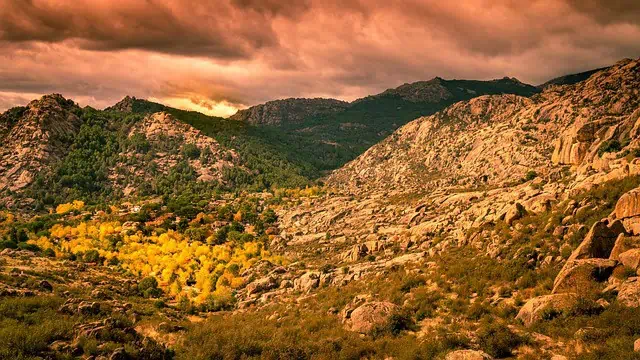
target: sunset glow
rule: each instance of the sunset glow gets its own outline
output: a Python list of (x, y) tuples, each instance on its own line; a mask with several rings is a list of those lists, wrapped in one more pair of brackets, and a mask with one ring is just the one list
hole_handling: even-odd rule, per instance
[(631, 15), (640, 5), (635, 1), (612, 1), (542, 0), (527, 2), (475, 0), (459, 2), (405, 0), (398, 2), (352, 0), (338, 3), (324, 0), (288, 1), (225, 0), (200, 2), (196, 5), (179, 0), (132, 1), (67, 1), (45, 0), (22, 1), (0, 0), (0, 111), (24, 103), (37, 95), (58, 92), (85, 105), (101, 108), (111, 105), (126, 95), (153, 99), (171, 105), (227, 117), (237, 109), (279, 98), (320, 96), (351, 100), (405, 83), (434, 77), (487, 79), (511, 76), (534, 85), (558, 75), (604, 66), (626, 57), (636, 58), (640, 52), (640, 19)]

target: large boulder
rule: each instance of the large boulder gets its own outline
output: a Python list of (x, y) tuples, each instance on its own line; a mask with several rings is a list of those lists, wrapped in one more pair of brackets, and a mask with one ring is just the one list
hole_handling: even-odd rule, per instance
[(308, 272), (304, 274), (299, 278), (294, 280), (294, 289), (300, 291), (309, 293), (313, 289), (318, 287), (320, 282), (320, 272)]
[(615, 212), (616, 219), (621, 219), (629, 232), (635, 235), (640, 235), (640, 188), (637, 188), (628, 192), (621, 196), (616, 205)]
[(619, 235), (625, 233), (625, 229), (621, 221), (615, 221), (610, 225), (606, 219), (595, 223), (589, 231), (582, 242), (573, 252), (569, 258), (568, 262), (580, 259), (597, 258), (601, 258), (605, 259), (609, 257)]
[(509, 225), (511, 225), (516, 221), (520, 219), (527, 214), (526, 210), (525, 210), (524, 206), (519, 203), (514, 203), (516, 204), (511, 205), (507, 210), (504, 217), (504, 221)]
[(481, 351), (471, 350), (459, 350), (448, 353), (444, 360), (493, 360), (494, 358), (487, 354)]
[(274, 276), (270, 275), (263, 278), (254, 281), (247, 285), (246, 290), (247, 288), (247, 294), (250, 295), (259, 293), (271, 290), (277, 288), (279, 285), (278, 279)]
[(640, 188), (638, 188), (630, 191), (621, 196), (618, 201), (615, 208), (615, 214), (617, 219), (623, 219), (633, 217), (640, 216)]
[(544, 316), (553, 313), (559, 313), (570, 309), (576, 302), (577, 298), (575, 294), (567, 293), (556, 294), (540, 296), (529, 300), (520, 310), (516, 318), (517, 319), (522, 321), (525, 326), (529, 326), (542, 320), (543, 320)]
[(619, 260), (623, 265), (636, 271), (640, 270), (640, 249), (631, 249), (619, 255)]
[(618, 237), (612, 250), (609, 258), (614, 260), (618, 260), (620, 255), (625, 252), (633, 249), (640, 248), (640, 236), (625, 236), (624, 234), (620, 234)]
[(640, 307), (640, 284), (637, 277), (632, 277), (634, 278), (630, 278), (621, 284), (618, 291), (617, 299), (619, 304), (629, 307)]
[(346, 320), (346, 324), (348, 329), (355, 332), (366, 334), (370, 333), (377, 329), (383, 328), (390, 324), (390, 322), (393, 316), (399, 313), (399, 307), (393, 303), (387, 302), (367, 302), (351, 312)]
[(587, 285), (601, 283), (608, 279), (617, 264), (617, 261), (608, 259), (580, 259), (567, 262), (554, 281), (553, 294), (566, 293), (574, 293)]

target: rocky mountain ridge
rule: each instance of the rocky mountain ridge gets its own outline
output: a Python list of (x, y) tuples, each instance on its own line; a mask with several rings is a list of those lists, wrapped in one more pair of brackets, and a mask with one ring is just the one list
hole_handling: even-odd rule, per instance
[(252, 125), (260, 126), (264, 125), (275, 126), (285, 123), (290, 124), (300, 123), (305, 119), (311, 117), (339, 112), (348, 107), (348, 103), (340, 100), (319, 98), (311, 99), (306, 99), (302, 98), (296, 99), (292, 98), (288, 99), (270, 101), (264, 104), (253, 106), (244, 110), (240, 110), (229, 118), (233, 120), (242, 121)]
[(328, 180), (330, 184), (360, 190), (388, 188), (390, 184), (400, 191), (415, 191), (419, 188), (463, 185), (468, 187), (499, 186), (524, 178), (528, 172), (547, 175), (559, 170), (561, 165), (579, 165), (586, 161), (579, 173), (585, 173), (588, 168), (612, 167), (616, 160), (601, 151), (603, 144), (613, 143), (616, 152), (637, 147), (635, 133), (631, 134), (638, 116), (637, 107), (638, 101), (637, 86), (640, 81), (638, 60), (624, 60), (609, 68), (594, 74), (586, 81), (573, 85), (550, 87), (542, 93), (529, 98), (507, 95), (484, 96), (458, 103), (439, 113), (410, 122), (379, 144), (371, 148), (358, 158), (332, 174)]

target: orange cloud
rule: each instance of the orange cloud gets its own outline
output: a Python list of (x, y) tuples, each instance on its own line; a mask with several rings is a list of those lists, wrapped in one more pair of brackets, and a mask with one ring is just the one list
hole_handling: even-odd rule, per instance
[(236, 109), (273, 99), (288, 97), (333, 97), (350, 100), (408, 82), (435, 77), (488, 79), (509, 75), (531, 83), (540, 83), (554, 76), (608, 65), (624, 57), (638, 57), (640, 47), (640, 6), (635, 0), (539, 0), (528, 2), (505, 0), (472, 0), (461, 2), (405, 0), (348, 0), (341, 2), (322, 0), (287, 1), (275, 0), (219, 0), (192, 2), (177, 0), (116, 1), (98, 0), (59, 1), (49, 0), (0, 0), (0, 110), (15, 105), (36, 94), (60, 92), (85, 104), (100, 107), (111, 105), (125, 95), (158, 99), (182, 107), (225, 116)]

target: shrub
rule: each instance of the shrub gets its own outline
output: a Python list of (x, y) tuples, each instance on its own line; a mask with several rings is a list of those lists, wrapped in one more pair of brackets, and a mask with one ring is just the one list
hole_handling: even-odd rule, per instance
[(601, 158), (605, 153), (613, 152), (617, 152), (621, 150), (622, 148), (622, 144), (617, 140), (610, 140), (603, 142), (598, 149), (598, 154)]
[(20, 242), (22, 243), (18, 243), (18, 248), (22, 250), (25, 250), (35, 252), (39, 252), (40, 250), (40, 249), (37, 245), (33, 244), (31, 244), (24, 242)]
[(534, 180), (538, 176), (536, 172), (537, 171), (531, 170), (527, 172), (525, 176), (525, 180), (528, 181)]
[(481, 326), (477, 333), (480, 347), (490, 355), (499, 358), (503, 358), (512, 356), (512, 351), (517, 347), (523, 343), (523, 339), (518, 335), (511, 331), (505, 324), (499, 323), (489, 323), (485, 322)]
[(97, 263), (99, 262), (101, 258), (99, 252), (96, 250), (89, 250), (83, 254), (82, 258), (84, 262), (89, 263)]
[(143, 279), (139, 282), (138, 287), (139, 292), (145, 297), (150, 298), (148, 297), (156, 298), (162, 296), (162, 290), (158, 288), (158, 283), (155, 277), (150, 276)]
[(190, 159), (194, 160), (200, 157), (200, 149), (194, 144), (185, 144), (182, 149), (182, 154), (186, 157)]
[(43, 251), (43, 255), (47, 257), (55, 257), (56, 255), (54, 250), (50, 248), (48, 248)]

